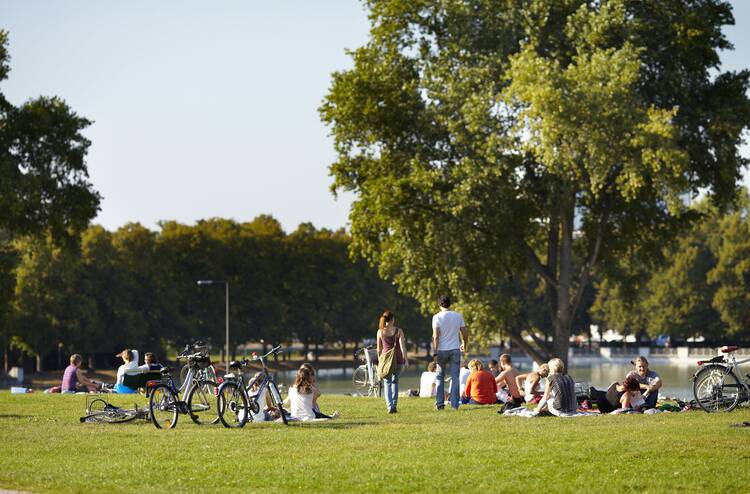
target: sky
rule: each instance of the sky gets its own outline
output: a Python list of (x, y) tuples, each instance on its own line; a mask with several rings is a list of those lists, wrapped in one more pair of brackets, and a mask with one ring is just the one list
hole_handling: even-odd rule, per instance
[[(79, 114), (94, 122), (84, 133), (92, 141), (87, 160), (91, 182), (104, 198), (95, 221), (111, 231), (133, 221), (156, 230), (160, 220), (174, 220), (188, 224), (214, 216), (245, 222), (265, 213), (274, 216), (288, 233), (304, 222), (331, 229), (346, 227), (351, 194), (331, 195), (328, 167), (335, 159), (332, 140), (317, 111), (330, 86), (331, 73), (352, 66), (345, 51), (365, 44), (369, 27), (366, 12), (358, 0), (225, 0), (221, 2), (131, 0), (127, 2), (106, 2), (99, 0), (0, 0), (0, 28), (9, 31), (10, 73), (0, 89), (15, 106), (40, 95), (61, 97)], [(740, 70), (750, 66), (750, 1), (733, 0), (736, 25), (725, 30), (736, 51), (722, 53), (723, 70)], [(750, 157), (750, 148), (744, 146), (743, 154)]]

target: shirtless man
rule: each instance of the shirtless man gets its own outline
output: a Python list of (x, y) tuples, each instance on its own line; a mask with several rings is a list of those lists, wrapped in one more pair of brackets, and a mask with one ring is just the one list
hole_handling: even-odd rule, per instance
[(504, 386), (507, 387), (509, 397), (506, 406), (513, 408), (520, 406), (525, 402), (517, 384), (516, 378), (520, 373), (513, 367), (511, 357), (509, 354), (502, 354), (499, 359), (499, 362), (501, 370), (500, 374), (495, 378), (498, 389)]

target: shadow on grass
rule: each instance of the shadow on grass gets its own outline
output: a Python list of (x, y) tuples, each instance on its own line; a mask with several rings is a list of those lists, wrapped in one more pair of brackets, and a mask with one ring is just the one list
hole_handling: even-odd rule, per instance
[(355, 422), (349, 421), (345, 422), (341, 421), (321, 421), (319, 422), (290, 422), (288, 427), (301, 427), (313, 429), (331, 429), (336, 430), (347, 429), (351, 429), (364, 426), (373, 425), (374, 422), (359, 421)]
[(0, 414), (0, 419), (7, 418), (12, 419), (25, 418), (29, 418), (33, 417), (32, 415), (28, 415), (10, 414)]

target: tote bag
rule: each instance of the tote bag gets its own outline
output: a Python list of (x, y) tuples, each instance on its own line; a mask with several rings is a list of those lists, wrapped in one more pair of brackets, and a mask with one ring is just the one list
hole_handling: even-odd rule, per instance
[(398, 337), (396, 336), (393, 347), (379, 356), (377, 371), (378, 379), (384, 379), (396, 373), (397, 365), (396, 350), (398, 343)]

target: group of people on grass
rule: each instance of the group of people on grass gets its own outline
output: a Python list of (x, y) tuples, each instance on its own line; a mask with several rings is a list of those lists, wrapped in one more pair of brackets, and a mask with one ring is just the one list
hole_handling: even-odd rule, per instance
[[(579, 407), (574, 381), (565, 371), (564, 361), (556, 357), (530, 373), (520, 373), (513, 365), (511, 355), (501, 354), (499, 361), (491, 360), (487, 371), (482, 361), (474, 359), (464, 366), (460, 366), (461, 356), (468, 344), (468, 331), (462, 315), (450, 309), (451, 301), (448, 296), (442, 296), (437, 300), (441, 310), (432, 317), (432, 337), (433, 359), (421, 376), (418, 396), (423, 397), (435, 397), (435, 410), (443, 410), (447, 399), (454, 410), (461, 404), (487, 405), (502, 404), (501, 413), (529, 404), (536, 405), (532, 412), (536, 414), (547, 412), (559, 416), (575, 415)], [(649, 369), (646, 357), (638, 357), (634, 363), (636, 369), (627, 375), (622, 383), (616, 382), (605, 392), (590, 388), (589, 397), (602, 413), (638, 411), (655, 407), (661, 382), (659, 375)], [(398, 365), (390, 375), (384, 377), (384, 393), (388, 413), (397, 413), (399, 375), (408, 364), (404, 332), (395, 325), (395, 318), (392, 312), (386, 310), (381, 316), (376, 337), (378, 356), (394, 348)], [(450, 374), (450, 388), (445, 390), (446, 372)]]

